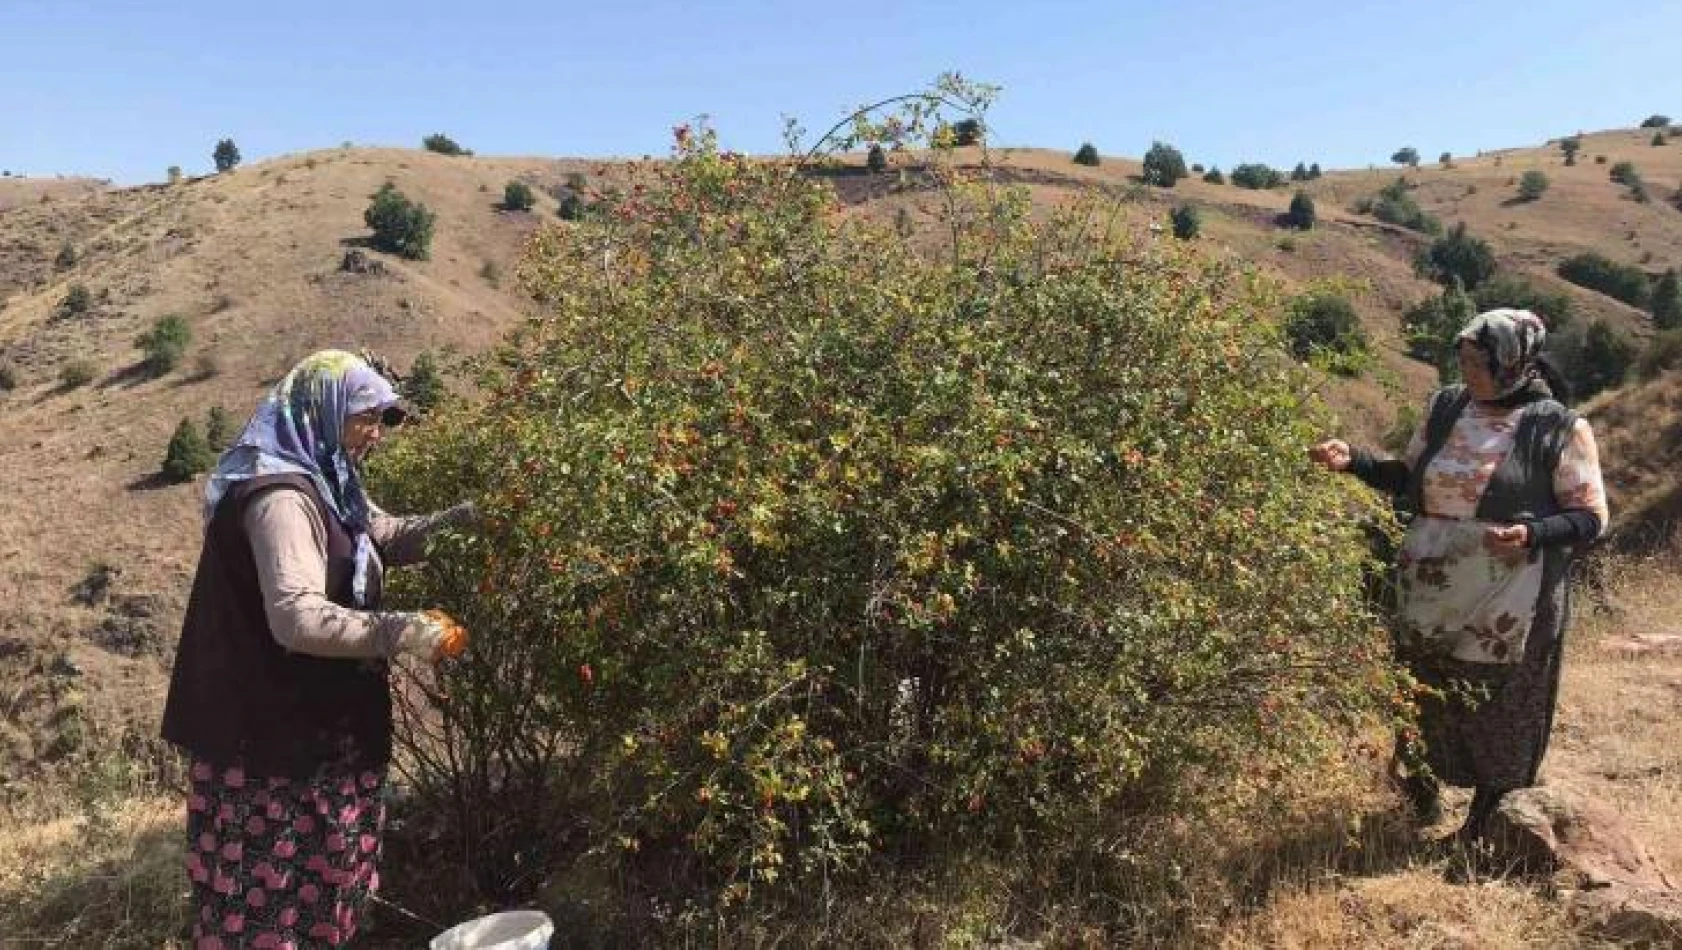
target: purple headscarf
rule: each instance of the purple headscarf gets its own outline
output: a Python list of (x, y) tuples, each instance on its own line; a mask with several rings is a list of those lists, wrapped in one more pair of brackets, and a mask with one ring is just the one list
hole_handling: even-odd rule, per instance
[(266, 475), (293, 474), (309, 477), (326, 507), (357, 540), (356, 570), (353, 587), (358, 606), (363, 603), (372, 544), (367, 535), (370, 505), (354, 464), (340, 443), (345, 424), (352, 415), (396, 405), (398, 397), (391, 384), (364, 360), (346, 351), (324, 350), (304, 358), (270, 391), (235, 443), (221, 457), (207, 485), (205, 515), (207, 524), (222, 498), (238, 482)]

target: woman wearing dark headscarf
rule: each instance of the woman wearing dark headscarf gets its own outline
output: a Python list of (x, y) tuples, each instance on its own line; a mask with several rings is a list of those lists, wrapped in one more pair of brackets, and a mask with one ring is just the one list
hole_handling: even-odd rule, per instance
[(378, 886), (377, 864), (384, 821), (382, 796), (392, 740), (387, 661), (402, 653), (432, 659), (461, 652), (466, 634), (440, 613), (379, 612), (383, 566), (418, 561), (434, 528), (471, 517), (470, 506), (423, 518), (392, 518), (373, 505), (361, 486), (356, 465), (402, 415), (392, 385), (364, 361), (345, 352), (323, 351), (301, 361), (270, 393), (212, 475), (207, 491), (205, 538), (179, 645), (163, 720), (163, 736), (192, 755), (187, 830), (196, 946), (300, 947), (341, 945), (353, 936), (365, 900)]
[(1421, 730), (1430, 774), (1411, 775), (1406, 784), (1415, 808), (1428, 819), (1439, 813), (1437, 781), (1476, 789), (1460, 838), (1476, 839), (1505, 792), (1534, 784), (1551, 729), (1569, 601), (1570, 556), (1599, 536), (1609, 519), (1594, 436), (1588, 422), (1566, 409), (1564, 385), (1540, 353), (1546, 332), (1542, 320), (1526, 310), (1495, 310), (1477, 316), (1455, 340), (1464, 383), (1434, 393), (1424, 420), (1401, 459), (1378, 459), (1337, 439), (1313, 447), (1313, 459), (1332, 471), (1345, 471), (1398, 496), (1413, 515), (1398, 558), (1398, 655), (1431, 692), (1421, 703)]

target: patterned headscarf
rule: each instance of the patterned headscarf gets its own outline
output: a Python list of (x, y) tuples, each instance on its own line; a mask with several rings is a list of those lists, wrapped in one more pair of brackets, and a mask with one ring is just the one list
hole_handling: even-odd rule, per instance
[(1472, 341), (1487, 355), (1498, 393), (1497, 398), (1505, 397), (1515, 392), (1529, 381), (1546, 337), (1546, 326), (1540, 317), (1528, 310), (1496, 309), (1477, 315), (1457, 334), (1456, 341)]
[(265, 475), (292, 474), (309, 477), (327, 508), (356, 540), (357, 550), (353, 590), (358, 606), (364, 603), (372, 543), (367, 533), (371, 507), (354, 464), (340, 443), (346, 422), (352, 415), (396, 405), (398, 397), (391, 384), (360, 357), (344, 351), (324, 350), (304, 358), (271, 390), (234, 444), (221, 457), (206, 489), (205, 517), (207, 524), (222, 499), (236, 483)]

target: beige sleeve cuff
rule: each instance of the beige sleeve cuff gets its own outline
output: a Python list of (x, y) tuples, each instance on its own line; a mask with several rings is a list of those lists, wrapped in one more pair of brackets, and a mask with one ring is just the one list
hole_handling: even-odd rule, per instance
[(425, 559), (427, 541), (438, 528), (468, 523), (474, 517), (475, 509), (469, 502), (446, 510), (426, 515), (399, 517), (390, 515), (371, 503), (369, 534), (390, 566), (401, 566), (419, 563)]
[(326, 532), (315, 504), (301, 492), (293, 489), (274, 489), (261, 494), (246, 507), (242, 523), (250, 540), (270, 631), (278, 643), (290, 651), (328, 658), (389, 658), (401, 647), (405, 631), (417, 621), (417, 615), (354, 610), (332, 603), (326, 596), (327, 571)]

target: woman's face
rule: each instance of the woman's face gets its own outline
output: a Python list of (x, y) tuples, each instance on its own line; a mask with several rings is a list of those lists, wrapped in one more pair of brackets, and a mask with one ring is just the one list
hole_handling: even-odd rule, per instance
[(1461, 340), (1457, 345), (1458, 362), (1461, 374), (1473, 398), (1481, 400), (1495, 399), (1498, 394), (1498, 389), (1488, 364), (1488, 358), (1483, 349), (1470, 340)]
[(347, 417), (341, 436), (341, 445), (354, 461), (360, 462), (374, 446), (380, 442), (383, 436), (382, 409), (376, 408)]

